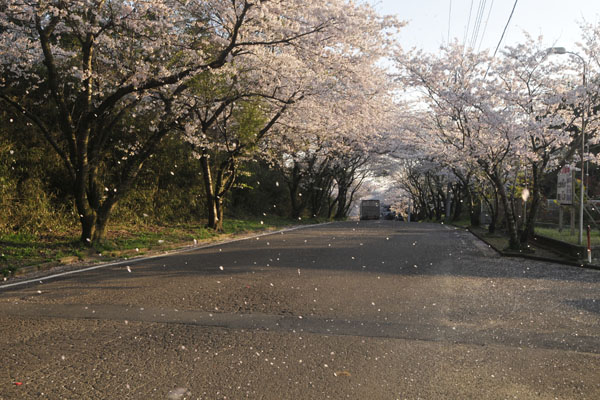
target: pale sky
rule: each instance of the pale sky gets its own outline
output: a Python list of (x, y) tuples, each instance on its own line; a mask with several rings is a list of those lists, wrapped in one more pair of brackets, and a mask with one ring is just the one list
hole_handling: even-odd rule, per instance
[[(367, 0), (381, 14), (393, 14), (410, 23), (400, 33), (399, 42), (406, 50), (416, 47), (429, 52), (437, 53), (440, 45), (448, 42), (448, 31), (451, 39), (457, 38), (460, 43), (477, 43), (473, 48), (478, 49), (481, 41), (481, 50), (489, 49), (493, 52), (501, 36), (514, 4), (515, 0)], [(542, 35), (547, 46), (561, 46), (576, 52), (575, 42), (580, 41), (579, 21), (594, 23), (600, 22), (600, 0), (518, 0), (514, 13), (503, 40), (501, 46), (518, 43), (523, 40), (523, 31), (527, 31), (534, 37)], [(481, 6), (479, 35), (474, 36), (477, 16)], [(467, 31), (470, 10), (471, 8), (471, 20)], [(487, 27), (484, 31), (487, 20)]]

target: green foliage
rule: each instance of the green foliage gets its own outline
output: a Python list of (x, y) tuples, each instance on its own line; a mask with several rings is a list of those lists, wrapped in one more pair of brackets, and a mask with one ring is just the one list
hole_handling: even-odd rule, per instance
[(258, 99), (254, 99), (240, 102), (233, 115), (237, 123), (236, 128), (238, 138), (240, 145), (244, 146), (247, 153), (251, 153), (255, 151), (258, 143), (257, 136), (258, 134), (268, 121), (268, 119), (263, 109), (262, 102)]
[[(79, 226), (71, 195), (72, 182), (61, 159), (39, 135), (32, 133), (35, 128), (12, 112), (4, 110), (0, 115), (0, 274), (9, 275), (25, 266), (53, 265), (81, 260), (92, 261), (109, 260), (115, 257), (131, 257), (150, 251), (159, 251), (191, 244), (193, 240), (210, 241), (222, 237), (213, 230), (205, 228), (205, 194), (199, 161), (192, 152), (191, 146), (175, 135), (168, 136), (162, 141), (158, 152), (147, 160), (133, 188), (116, 206), (108, 230), (106, 241), (91, 249), (78, 242)], [(240, 175), (235, 188), (226, 199), (228, 216), (224, 221), (224, 234), (262, 230), (310, 220), (292, 221), (281, 216), (289, 215), (289, 195), (282, 174), (261, 161), (245, 160), (239, 167)], [(236, 122), (232, 127), (249, 156), (256, 151), (256, 135), (267, 121), (261, 102), (257, 100), (246, 100), (237, 104), (233, 118)], [(126, 162), (126, 148), (133, 143), (134, 137), (122, 130), (122, 135), (112, 135), (113, 145), (121, 149), (105, 156), (98, 167), (106, 180), (100, 183), (109, 187), (121, 178), (112, 166)], [(146, 129), (145, 116), (125, 116), (122, 123), (133, 125), (136, 131)], [(206, 75), (213, 82), (199, 82), (206, 85), (205, 90), (211, 90), (225, 82), (213, 80), (226, 78)]]
[(143, 173), (137, 181), (133, 189), (117, 206), (114, 212), (114, 218), (139, 224), (162, 223), (170, 223), (202, 219), (204, 215), (204, 204), (205, 198), (198, 160), (194, 158), (191, 147), (176, 136), (168, 136), (163, 142), (159, 152), (148, 160)]
[(191, 78), (188, 82), (191, 91), (196, 95), (202, 98), (212, 99), (217, 98), (222, 98), (228, 94), (229, 86), (227, 83), (229, 76), (219, 71), (217, 72), (210, 70), (208, 71), (204, 71)]
[(232, 216), (255, 216), (262, 217), (266, 214), (268, 216), (290, 216), (289, 202), (289, 192), (285, 183), (284, 177), (278, 170), (270, 168), (268, 164), (256, 160), (252, 160), (244, 163), (240, 166), (241, 172), (238, 178), (237, 185), (232, 191), (226, 211)]
[(47, 151), (46, 145), (35, 140), (35, 135), (28, 135), (32, 128), (27, 124), (21, 125), (8, 113), (0, 114), (0, 142), (0, 211), (0, 233), (10, 233), (14, 232), (38, 234), (51, 230), (58, 226), (71, 226), (75, 221), (65, 202), (66, 196), (64, 190), (65, 185), (64, 172), (57, 156), (53, 152)]

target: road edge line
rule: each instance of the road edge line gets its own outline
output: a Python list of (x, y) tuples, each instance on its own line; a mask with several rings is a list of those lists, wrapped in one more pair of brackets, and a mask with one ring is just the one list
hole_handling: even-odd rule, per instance
[(144, 257), (134, 258), (80, 268), (27, 280), (12, 283), (0, 284), (0, 290), (7, 288), (25, 285), (35, 283), (43, 283), (43, 281), (98, 269), (111, 267), (131, 263), (137, 263), (168, 256), (185, 253), (191, 251), (204, 249), (251, 239), (303, 229), (331, 224), (332, 222), (294, 226), (289, 228), (277, 230), (240, 238), (235, 238), (223, 241), (196, 246), (193, 245), (165, 252), (165, 253)]

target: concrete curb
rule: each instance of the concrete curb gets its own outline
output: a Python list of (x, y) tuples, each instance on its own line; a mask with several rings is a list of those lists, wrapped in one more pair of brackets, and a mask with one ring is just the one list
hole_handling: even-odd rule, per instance
[(489, 245), (493, 249), (500, 255), (504, 257), (522, 258), (540, 261), (550, 262), (563, 265), (567, 265), (587, 269), (600, 270), (600, 265), (589, 264), (585, 263), (567, 260), (566, 259), (545, 257), (541, 256), (537, 256), (532, 254), (521, 253), (507, 252), (499, 249), (491, 243), (486, 240), (483, 236), (474, 231), (470, 228), (466, 228), (467, 232), (468, 231), (480, 240)]

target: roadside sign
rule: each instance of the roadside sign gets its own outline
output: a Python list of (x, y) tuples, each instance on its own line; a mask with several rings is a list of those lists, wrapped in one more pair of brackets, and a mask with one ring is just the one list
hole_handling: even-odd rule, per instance
[(561, 168), (558, 174), (557, 185), (557, 199), (560, 205), (573, 205), (573, 176), (574, 168), (570, 166), (565, 166)]

